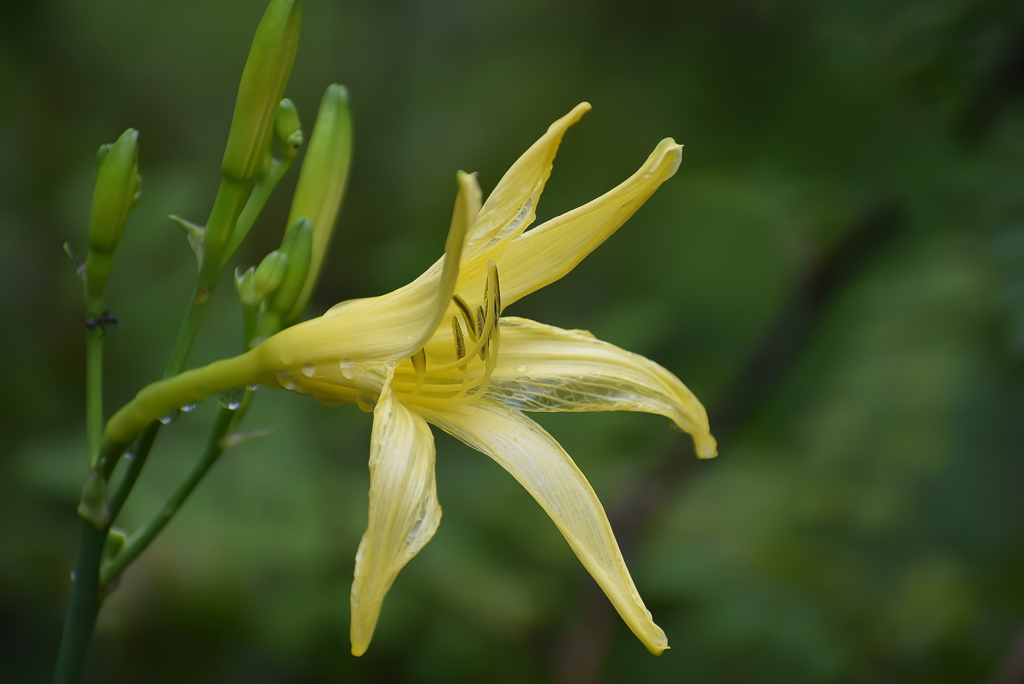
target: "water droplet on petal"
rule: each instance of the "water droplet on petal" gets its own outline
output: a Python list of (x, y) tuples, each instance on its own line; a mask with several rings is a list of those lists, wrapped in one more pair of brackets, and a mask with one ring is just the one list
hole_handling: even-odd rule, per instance
[(163, 425), (168, 425), (172, 423), (177, 420), (181, 413), (180, 409), (175, 409), (160, 417), (159, 420)]
[(349, 359), (340, 359), (339, 365), (342, 376), (348, 379), (353, 379), (355, 375), (355, 364), (353, 360)]
[(237, 410), (241, 405), (244, 394), (244, 390), (241, 388), (234, 388), (220, 393), (219, 398), (220, 405), (230, 410)]
[(307, 363), (302, 365), (301, 370), (303, 374), (307, 377), (312, 377), (316, 374), (317, 369), (316, 365), (312, 363)]
[(527, 366), (523, 364), (519, 364), (516, 369), (517, 373), (523, 374), (527, 372)]
[(279, 357), (282, 364), (286, 365), (290, 365), (292, 362), (292, 355), (290, 351), (286, 349), (281, 349), (279, 353)]
[(284, 389), (291, 390), (295, 390), (299, 387), (288, 370), (281, 370), (277, 372), (276, 376), (279, 383)]
[(364, 392), (358, 392), (356, 400), (357, 406), (362, 410), (369, 413), (373, 411), (376, 405), (376, 399), (371, 395)]

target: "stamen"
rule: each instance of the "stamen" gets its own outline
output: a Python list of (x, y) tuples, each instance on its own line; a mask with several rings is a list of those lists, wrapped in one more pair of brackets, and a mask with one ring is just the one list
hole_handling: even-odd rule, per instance
[[(497, 362), (499, 335), (499, 320), (501, 308), (497, 269), (493, 262), (489, 262), (483, 305), (470, 313), (469, 307), (461, 297), (452, 296), (470, 334), (475, 336), (471, 344), (467, 345), (459, 315), (453, 316), (451, 322), (457, 360), (428, 367), (425, 349), (410, 357), (412, 370), (415, 374), (415, 385), (411, 374), (406, 372), (395, 377), (393, 387), (406, 394), (410, 393), (420, 402), (458, 402), (478, 397), (485, 391)], [(483, 361), (483, 365), (475, 365), (477, 353)]]
[(453, 300), (462, 313), (467, 325), (468, 331), (471, 338), (474, 342), (478, 339), (478, 335), (482, 329), (482, 324), (475, 325), (474, 318), (468, 305), (460, 295), (454, 294)]
[[(483, 331), (485, 325), (486, 317), (482, 307), (478, 307), (476, 313), (477, 326), (479, 330)], [(481, 360), (485, 360), (486, 356), (487, 344), (485, 341), (480, 350), (480, 356)]]
[(452, 329), (455, 342), (457, 355), (460, 360), (466, 357), (466, 345), (462, 330), (457, 317), (452, 316)]
[(423, 385), (426, 369), (426, 359), (425, 348), (421, 348), (418, 352), (411, 356), (410, 359), (416, 374), (416, 384), (413, 392), (413, 396), (417, 395), (420, 391)]
[(493, 264), (494, 293), (495, 307), (496, 316), (500, 316), (501, 308), (502, 310), (501, 303), (500, 287), (497, 267), (492, 262), (488, 262), (489, 270), (489, 276), (491, 273), (491, 268)]

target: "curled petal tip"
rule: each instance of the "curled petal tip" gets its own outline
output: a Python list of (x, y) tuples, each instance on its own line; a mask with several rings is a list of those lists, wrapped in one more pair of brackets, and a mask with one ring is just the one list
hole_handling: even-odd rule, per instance
[(681, 162), (681, 157), (683, 149), (683, 145), (678, 143), (672, 138), (668, 137), (659, 142), (658, 149), (666, 156), (674, 156), (672, 167), (666, 176), (670, 177), (675, 174)]
[(583, 115), (589, 111), (593, 107), (587, 102), (581, 102), (574, 107), (565, 115), (551, 124), (548, 129), (549, 132), (554, 131), (563, 131), (578, 121)]
[(717, 446), (717, 442), (713, 436), (708, 433), (701, 435), (695, 435), (693, 438), (697, 456), (701, 459), (710, 459), (714, 458), (718, 455)]

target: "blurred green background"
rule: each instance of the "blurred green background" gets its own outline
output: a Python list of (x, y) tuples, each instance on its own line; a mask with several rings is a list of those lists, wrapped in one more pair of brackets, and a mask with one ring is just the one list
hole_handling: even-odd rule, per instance
[[(348, 655), (348, 595), (356, 546), (365, 526), (369, 417), (352, 407), (328, 409), (303, 396), (263, 390), (246, 424), (274, 431), (228, 453), (165, 534), (128, 573), (101, 613), (88, 682), (1017, 682), (1024, 676), (1024, 99), (1024, 11), (1019, 1), (909, 0), (904, 2), (539, 0), (347, 2), (309, 0), (289, 94), (309, 129), (325, 85), (339, 81), (350, 88), (357, 138), (349, 192), (312, 314), (346, 298), (384, 293), (420, 273), (443, 249), (458, 168), (479, 172), (485, 192), (550, 122), (584, 99), (595, 107), (566, 137), (538, 214), (541, 221), (592, 199), (632, 173), (658, 141), (669, 134), (687, 146), (680, 170), (625, 227), (568, 277), (508, 311), (595, 335), (658, 360), (681, 377), (707, 405), (722, 456), (697, 463), (689, 440), (658, 418), (633, 414), (539, 416), (586, 473), (607, 507), (640, 591), (673, 648), (652, 658), (615, 614), (538, 505), (496, 464), (438, 434), (438, 487), (445, 518), (435, 538), (397, 579), (366, 657)], [(96, 148), (130, 126), (139, 128), (143, 192), (119, 251), (108, 300), (121, 323), (108, 337), (108, 409), (116, 408), (162, 371), (190, 289), (196, 263), (170, 212), (202, 223), (212, 202), (239, 75), (264, 1), (43, 0), (0, 8), (0, 292), (3, 456), (0, 460), (0, 682), (46, 681), (55, 658), (76, 544), (74, 510), (84, 471), (83, 299), (63, 242), (83, 253)], [(163, 501), (200, 449), (216, 403), (209, 401), (164, 432), (123, 518), (135, 526)], [(209, 314), (192, 366), (238, 351), (241, 314), (226, 282)], [(235, 261), (247, 267), (279, 243), (295, 173), (284, 183)]]

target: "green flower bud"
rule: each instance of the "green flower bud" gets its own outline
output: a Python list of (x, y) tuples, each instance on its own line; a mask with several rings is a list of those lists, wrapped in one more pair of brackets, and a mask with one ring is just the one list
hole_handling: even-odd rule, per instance
[(102, 145), (98, 155), (98, 169), (91, 210), (88, 236), (91, 250), (99, 252), (112, 252), (120, 241), (129, 212), (137, 200), (140, 184), (137, 170), (138, 132), (134, 129), (127, 129), (114, 144)]
[(299, 34), (303, 4), (303, 0), (271, 0), (257, 29), (241, 79), (231, 126), (222, 164), (222, 172), (225, 177), (235, 182), (249, 182), (262, 171), (267, 161), (276, 114), (293, 65)]
[(286, 274), (289, 260), (287, 254), (279, 249), (268, 254), (261, 262), (255, 272), (253, 284), (255, 290), (261, 299), (265, 298), (275, 291), (281, 284)]
[(86, 281), (89, 298), (97, 301), (102, 298), (112, 265), (113, 253), (121, 238), (130, 211), (138, 199), (141, 182), (137, 172), (138, 142), (138, 132), (134, 129), (128, 129), (114, 143), (101, 146), (97, 156), (97, 175), (91, 209), (88, 236), (90, 248), (86, 263)]
[(292, 309), (306, 279), (313, 245), (313, 225), (308, 218), (300, 218), (291, 225), (281, 245), (281, 251), (288, 255), (284, 276), (280, 283), (263, 303), (263, 309), (260, 315), (260, 335), (271, 335), (282, 328), (285, 314)]
[(258, 305), (262, 301), (262, 297), (257, 294), (254, 284), (254, 277), (255, 269), (251, 267), (243, 272), (238, 269), (235, 272), (235, 287), (243, 306), (249, 307)]
[(288, 157), (295, 157), (303, 142), (303, 136), (297, 109), (290, 99), (286, 98), (280, 102), (275, 121), (275, 136), (283, 154)]
[(343, 86), (334, 84), (328, 87), (322, 100), (301, 169), (289, 215), (290, 224), (300, 217), (308, 217), (314, 222), (312, 255), (307, 277), (291, 309), (284, 313), (286, 321), (292, 322), (301, 317), (311, 295), (330, 242), (334, 227), (343, 199), (352, 152), (352, 126), (347, 89)]
[(314, 227), (310, 220), (303, 217), (294, 222), (285, 235), (280, 251), (287, 255), (285, 272), (281, 281), (266, 301), (266, 309), (282, 318), (294, 305), (306, 281), (311, 261)]

